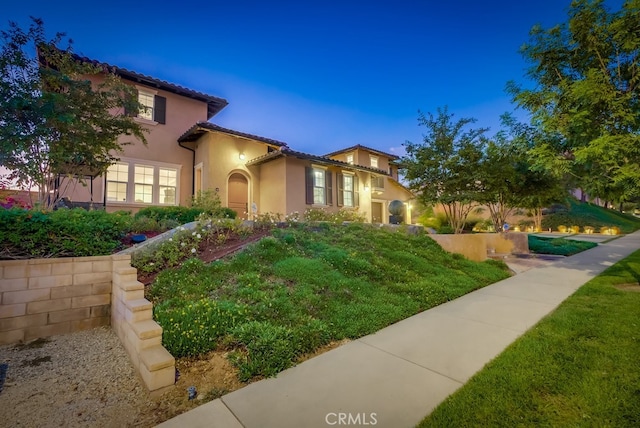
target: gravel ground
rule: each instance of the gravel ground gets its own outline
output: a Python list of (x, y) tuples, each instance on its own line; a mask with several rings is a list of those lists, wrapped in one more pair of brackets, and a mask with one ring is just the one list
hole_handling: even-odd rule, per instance
[(153, 419), (153, 408), (157, 406), (149, 397), (116, 335), (107, 326), (90, 330), (38, 340), (25, 344), (0, 346), (0, 363), (9, 363), (7, 377), (0, 395), (0, 426), (13, 427), (144, 427), (156, 425)]

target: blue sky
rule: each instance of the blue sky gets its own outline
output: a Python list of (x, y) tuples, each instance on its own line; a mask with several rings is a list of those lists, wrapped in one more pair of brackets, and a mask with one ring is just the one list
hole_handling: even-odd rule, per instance
[[(251, 0), (169, 1), (136, 2), (116, 0), (98, 2), (25, 0), (3, 5), (1, 28), (6, 30), (9, 19), (26, 28), (30, 15), (42, 18), (49, 35), (61, 30), (74, 40), (74, 52), (229, 100), (229, 105), (210, 121), (222, 126), (287, 142), (291, 148), (319, 155), (358, 143), (400, 155), (404, 141), (421, 141), (423, 131), (417, 124), (417, 111), (432, 112), (445, 104), (457, 116), (478, 118), (476, 125), (497, 131), (499, 115), (514, 108), (504, 90), (507, 80), (525, 83), (525, 63), (517, 49), (528, 40), (529, 29), (537, 22), (547, 27), (566, 21), (570, 0), (506, 0), (340, 1), (255, 1)], [(623, 0), (612, 0), (608, 2), (617, 11)]]

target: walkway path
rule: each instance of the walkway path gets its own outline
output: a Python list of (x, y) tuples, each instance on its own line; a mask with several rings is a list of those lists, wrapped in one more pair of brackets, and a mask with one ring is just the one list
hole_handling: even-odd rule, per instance
[(529, 270), (424, 312), (314, 358), (283, 372), (276, 377), (254, 383), (161, 424), (163, 428), (181, 427), (264, 428), (352, 426), (413, 427), (449, 395), (459, 388), (487, 363), (585, 283), (608, 267), (640, 248), (640, 231), (603, 244), (591, 250)]

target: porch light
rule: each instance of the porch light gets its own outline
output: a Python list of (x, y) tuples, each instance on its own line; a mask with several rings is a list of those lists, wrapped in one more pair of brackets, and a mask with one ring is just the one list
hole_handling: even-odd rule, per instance
[(364, 191), (367, 192), (369, 191), (369, 186), (367, 185), (364, 186)]
[(242, 152), (240, 152), (239, 155), (239, 159), (243, 161), (243, 159), (244, 161), (246, 157), (244, 153)]

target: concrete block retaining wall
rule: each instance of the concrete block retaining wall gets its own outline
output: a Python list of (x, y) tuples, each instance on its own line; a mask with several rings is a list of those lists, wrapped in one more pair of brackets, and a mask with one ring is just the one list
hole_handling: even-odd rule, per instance
[(137, 272), (130, 265), (130, 255), (114, 255), (110, 256), (0, 261), (0, 345), (29, 341), (33, 339), (68, 333), (110, 324), (120, 339), (149, 391), (157, 391), (173, 385), (175, 378), (175, 359), (161, 346), (162, 328), (152, 320), (152, 305), (144, 297), (144, 286), (136, 280)]
[(525, 233), (488, 233), (466, 234), (434, 234), (428, 235), (432, 238), (446, 251), (453, 253), (459, 253), (471, 260), (476, 261), (482, 261), (487, 259), (490, 254), (525, 254), (529, 253), (528, 242), (528, 235)]

